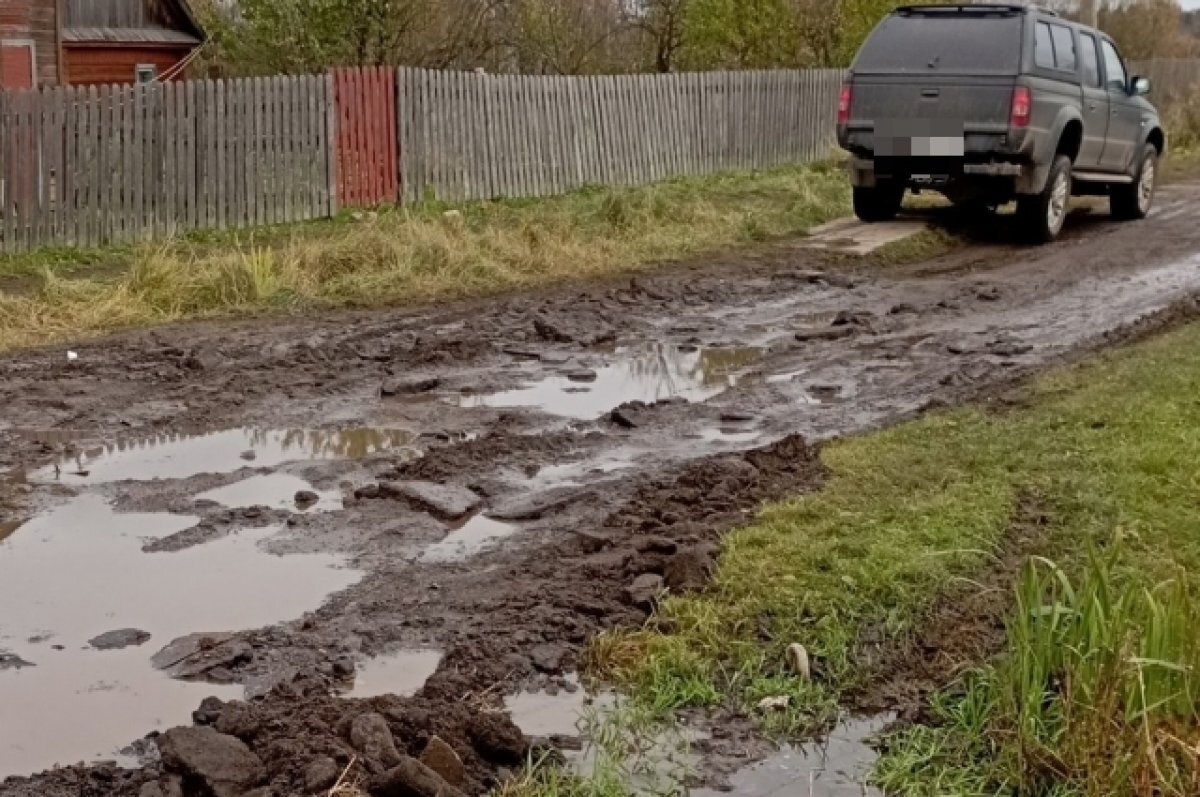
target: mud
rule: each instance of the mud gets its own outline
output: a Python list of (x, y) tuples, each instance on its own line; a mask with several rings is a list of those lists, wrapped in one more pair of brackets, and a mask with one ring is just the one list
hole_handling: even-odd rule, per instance
[[(352, 748), (346, 728), (368, 709), (384, 717), (400, 753), (418, 757), (433, 733), (448, 741), (468, 767), (468, 793), (479, 793), (519, 765), (518, 744), (500, 712), (505, 694), (562, 689), (589, 635), (648, 616), (626, 593), (638, 577), (688, 573), (686, 589), (704, 580), (703, 551), (765, 501), (819, 486), (824, 473), (811, 442), (875, 427), (947, 402), (1001, 395), (1028, 373), (1122, 339), (1183, 310), (1200, 291), (1200, 186), (1167, 188), (1155, 217), (1135, 228), (1076, 216), (1063, 243), (1035, 251), (984, 239), (932, 260), (887, 268), (780, 242), (627, 280), (568, 285), (550, 292), (404, 311), (161, 328), (73, 346), (75, 361), (54, 347), (0, 358), (0, 562), (26, 577), (19, 589), (0, 579), (5, 605), (23, 607), (0, 620), (0, 661), (28, 660), (34, 667), (0, 667), (0, 690), (32, 698), (13, 717), (48, 717), (53, 729), (30, 756), (0, 744), (2, 795), (137, 794), (144, 784), (171, 780), (150, 739), (120, 759), (150, 755), (142, 768), (72, 767), (24, 778), (44, 766), (111, 759), (145, 733), (185, 721), (204, 695), (251, 700), (212, 713), (260, 759), (274, 795), (306, 794), (302, 773), (317, 758), (355, 764), (364, 780), (385, 763)], [(483, 504), (460, 529), (387, 485), (403, 481), (435, 482)], [(727, 737), (705, 747), (704, 772), (728, 772), (758, 746), (749, 723), (730, 722)], [(110, 692), (112, 708), (81, 724), (87, 693), (109, 667), (129, 667), (112, 680), (171, 693), (161, 697)], [(100, 633), (142, 628), (152, 639), (124, 650), (74, 652)], [(40, 613), (33, 597), (44, 582), (71, 598), (61, 613)], [(101, 551), (120, 547), (120, 558), (89, 557), (71, 535), (86, 530)], [(100, 615), (88, 613), (84, 596), (123, 598)], [(164, 649), (184, 656), (164, 673), (151, 664)], [(41, 536), (53, 541), (42, 560), (23, 560)], [(35, 676), (50, 679), (49, 693), (15, 686)], [(383, 688), (409, 696), (354, 697)], [(84, 726), (96, 736), (77, 740), (68, 731)], [(52, 673), (53, 653), (70, 663)], [(255, 591), (283, 588), (285, 598)]]

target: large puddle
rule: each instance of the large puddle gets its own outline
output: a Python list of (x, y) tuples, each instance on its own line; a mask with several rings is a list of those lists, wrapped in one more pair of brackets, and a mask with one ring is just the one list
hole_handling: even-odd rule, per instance
[(348, 691), (348, 696), (358, 698), (368, 698), (392, 694), (402, 696), (411, 696), (421, 689), (430, 676), (435, 672), (442, 658), (441, 652), (434, 649), (411, 649), (368, 660), (357, 665), (353, 686)]
[[(242, 689), (172, 680), (153, 668), (150, 657), (177, 637), (199, 632), (222, 632), (255, 628), (293, 619), (319, 606), (325, 597), (356, 582), (363, 574), (347, 567), (342, 557), (328, 554), (272, 555), (263, 546), (281, 527), (235, 528), (228, 535), (175, 552), (146, 552), (145, 543), (191, 528), (200, 518), (166, 513), (117, 513), (104, 497), (86, 492), (24, 522), (0, 527), (0, 605), (8, 607), (0, 617), (0, 660), (29, 666), (0, 666), (0, 776), (31, 773), (57, 764), (121, 758), (117, 751), (150, 731), (186, 722), (203, 696), (238, 697)], [(357, 458), (410, 445), (413, 435), (399, 430), (303, 431), (238, 430), (101, 446), (34, 473), (34, 482), (59, 479), (86, 486), (121, 480), (167, 479), (316, 459)], [(295, 505), (297, 491), (310, 489), (304, 480), (284, 474), (258, 475), (193, 497), (232, 506), (264, 505), (308, 512), (340, 508), (340, 494), (316, 492), (318, 500)], [(129, 628), (127, 646), (104, 650), (99, 635)], [(374, 677), (369, 668), (363, 675), (368, 684)]]
[(549, 376), (528, 386), (486, 395), (467, 396), (460, 401), (464, 407), (532, 407), (554, 415), (580, 419), (593, 419), (621, 404), (632, 401), (652, 402), (672, 398), (702, 401), (717, 395), (737, 383), (739, 372), (762, 356), (763, 350), (756, 347), (726, 347), (704, 348), (655, 344), (647, 347), (619, 349), (612, 355), (612, 362), (599, 368)]
[[(869, 742), (895, 720), (890, 714), (864, 719), (845, 718), (822, 742), (798, 747), (785, 747), (768, 759), (738, 772), (731, 778), (732, 792), (740, 797), (883, 797), (883, 793), (868, 784), (868, 778), (878, 755)], [(692, 790), (691, 797), (719, 797), (731, 793), (707, 790)]]
[(65, 455), (57, 464), (40, 469), (29, 476), (32, 481), (58, 481), (74, 484), (94, 484), (123, 480), (181, 479), (204, 473), (228, 473), (245, 467), (270, 468), (293, 460), (361, 459), (377, 453), (410, 447), (416, 438), (413, 432), (401, 429), (293, 430), (270, 430), (240, 428), (192, 435), (181, 434), (114, 442)]

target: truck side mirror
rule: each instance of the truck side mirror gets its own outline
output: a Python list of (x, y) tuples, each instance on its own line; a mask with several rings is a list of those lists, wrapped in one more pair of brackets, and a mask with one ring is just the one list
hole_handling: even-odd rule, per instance
[(1151, 90), (1151, 81), (1146, 77), (1134, 76), (1130, 82), (1130, 94), (1134, 96), (1141, 96), (1148, 95)]

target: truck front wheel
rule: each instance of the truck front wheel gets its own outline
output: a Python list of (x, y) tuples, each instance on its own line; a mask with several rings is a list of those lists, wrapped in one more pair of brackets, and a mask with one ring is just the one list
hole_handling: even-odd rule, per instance
[(1110, 203), (1112, 216), (1120, 220), (1141, 220), (1149, 214), (1155, 193), (1158, 170), (1158, 150), (1154, 145), (1147, 143), (1143, 149), (1136, 174), (1132, 183), (1115, 185), (1110, 189)]
[(868, 223), (883, 222), (895, 218), (901, 207), (905, 189), (901, 184), (881, 182), (872, 187), (853, 187), (853, 204), (855, 215), (862, 221)]

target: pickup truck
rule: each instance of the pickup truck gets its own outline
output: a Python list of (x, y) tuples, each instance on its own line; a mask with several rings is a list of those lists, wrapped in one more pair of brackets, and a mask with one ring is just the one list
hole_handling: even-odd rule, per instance
[(901, 6), (882, 20), (859, 50), (839, 97), (837, 136), (840, 146), (849, 152), (855, 214), (866, 223), (887, 220), (898, 214), (906, 189), (940, 191), (957, 205), (991, 209), (1015, 200), (1021, 228), (1036, 242), (1051, 242), (1061, 233), (1071, 195), (1109, 196), (1113, 217), (1143, 219), (1151, 208), (1160, 158), (1166, 151), (1166, 135), (1158, 114), (1146, 97), (1150, 90), (1149, 80), (1130, 75), (1114, 41), (1100, 31), (1030, 6), (990, 5)]

